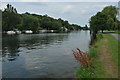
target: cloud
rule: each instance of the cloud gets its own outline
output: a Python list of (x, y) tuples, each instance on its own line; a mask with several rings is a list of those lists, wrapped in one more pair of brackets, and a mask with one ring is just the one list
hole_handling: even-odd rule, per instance
[(2, 11), (5, 7), (6, 9), (6, 3), (2, 3), (0, 4), (0, 8)]
[(62, 13), (65, 13), (70, 11), (74, 8), (73, 7), (72, 5), (67, 5), (63, 7)]
[[(103, 2), (104, 3), (100, 2), (102, 3), (96, 2), (8, 2), (15, 7), (16, 7), (16, 8), (19, 13), (23, 13), (27, 12), (32, 13), (43, 15), (47, 14), (49, 16), (56, 18), (62, 18), (64, 20), (68, 20), (72, 25), (73, 23), (84, 26), (86, 24), (88, 24), (88, 22), (91, 16), (95, 15), (97, 12), (102, 10), (105, 6), (110, 5), (115, 5), (118, 3), (114, 3), (110, 2), (111, 3), (105, 2), (107, 3)], [(8, 4), (6, 3), (2, 5), (2, 8), (4, 8), (5, 4)]]

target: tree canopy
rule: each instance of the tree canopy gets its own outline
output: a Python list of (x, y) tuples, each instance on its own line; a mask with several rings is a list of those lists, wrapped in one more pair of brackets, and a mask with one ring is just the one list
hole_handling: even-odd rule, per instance
[(117, 12), (118, 12), (116, 7), (114, 6), (107, 6), (100, 12), (99, 12), (95, 15), (91, 17), (89, 22), (90, 24), (90, 29), (95, 33), (96, 33), (101, 30), (102, 30), (103, 33), (103, 30), (114, 30), (118, 29), (119, 25), (118, 26), (119, 22), (116, 17), (117, 16)]
[(64, 28), (68, 28), (66, 29), (71, 30), (77, 29), (75, 30), (81, 29), (81, 26), (77, 25), (70, 24), (68, 21), (64, 20), (60, 19), (62, 18), (56, 19), (55, 19), (51, 17), (49, 17), (46, 13), (45, 15), (31, 14), (28, 12), (26, 12), (22, 14), (17, 13), (16, 7), (15, 9), (12, 5), (8, 4), (7, 3), (7, 8), (3, 11), (2, 12), (2, 24), (3, 28), (2, 26), (3, 31), (14, 30), (14, 29), (25, 30), (31, 30), (35, 32), (38, 30), (44, 29), (49, 30), (56, 30), (60, 31)]

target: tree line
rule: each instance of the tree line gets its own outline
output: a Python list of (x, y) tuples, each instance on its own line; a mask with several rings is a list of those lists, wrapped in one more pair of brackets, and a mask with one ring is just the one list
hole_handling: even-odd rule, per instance
[(120, 22), (117, 18), (117, 16), (119, 13), (118, 12), (118, 8), (114, 6), (106, 6), (101, 12), (97, 12), (97, 14), (91, 17), (89, 22), (90, 24), (90, 29), (94, 34), (95, 35), (100, 31), (104, 32), (102, 31), (106, 30), (120, 30)]
[(73, 30), (77, 30), (82, 29), (82, 27), (76, 24), (70, 24), (68, 21), (64, 20), (60, 19), (62, 18), (56, 19), (55, 19), (51, 17), (50, 18), (47, 14), (45, 15), (31, 14), (27, 12), (22, 14), (17, 13), (16, 7), (15, 9), (12, 5), (8, 4), (7, 3), (7, 8), (2, 11), (2, 31), (7, 31), (17, 29), (22, 31), (25, 30), (32, 30), (33, 32), (37, 32), (35, 31), (44, 29), (49, 30), (53, 30), (64, 31), (64, 29)]

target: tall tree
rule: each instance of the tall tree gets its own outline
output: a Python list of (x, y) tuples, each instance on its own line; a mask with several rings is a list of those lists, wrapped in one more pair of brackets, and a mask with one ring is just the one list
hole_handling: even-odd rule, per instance
[(117, 10), (118, 9), (114, 6), (107, 6), (101, 11), (104, 13), (107, 15), (109, 15), (112, 19), (113, 17), (114, 22), (116, 20)]
[(39, 26), (39, 22), (38, 18), (35, 17), (31, 15), (25, 14), (23, 16), (23, 26), (24, 30), (31, 30), (35, 32)]
[(107, 30), (113, 30), (114, 28), (114, 23), (115, 25), (113, 18), (108, 18), (107, 23)]
[(92, 16), (89, 23), (90, 23), (90, 27), (92, 31), (96, 34), (99, 30), (102, 30), (102, 33), (104, 29), (105, 31), (107, 24), (108, 16), (105, 14), (101, 12), (99, 12), (94, 16)]

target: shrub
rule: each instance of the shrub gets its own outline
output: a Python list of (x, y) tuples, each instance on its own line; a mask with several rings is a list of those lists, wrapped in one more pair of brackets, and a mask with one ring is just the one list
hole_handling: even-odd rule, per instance
[(79, 63), (80, 61), (81, 67), (79, 68), (78, 69), (76, 73), (77, 78), (93, 78), (94, 76), (94, 66), (92, 64), (93, 58), (91, 57), (95, 56), (95, 54), (93, 50), (92, 49), (90, 53), (93, 52), (91, 53), (93, 54), (89, 55), (88, 54), (83, 52), (78, 48), (77, 47), (77, 51), (72, 50), (73, 52), (73, 54), (75, 58)]
[(91, 63), (93, 59), (94, 58), (90, 58), (87, 54), (83, 52), (78, 48), (77, 47), (77, 51), (72, 50), (73, 52), (73, 54), (76, 60), (80, 62), (83, 67), (90, 67)]
[(97, 34), (97, 40), (99, 40), (103, 38), (103, 37), (102, 33), (98, 33), (100, 34)]

